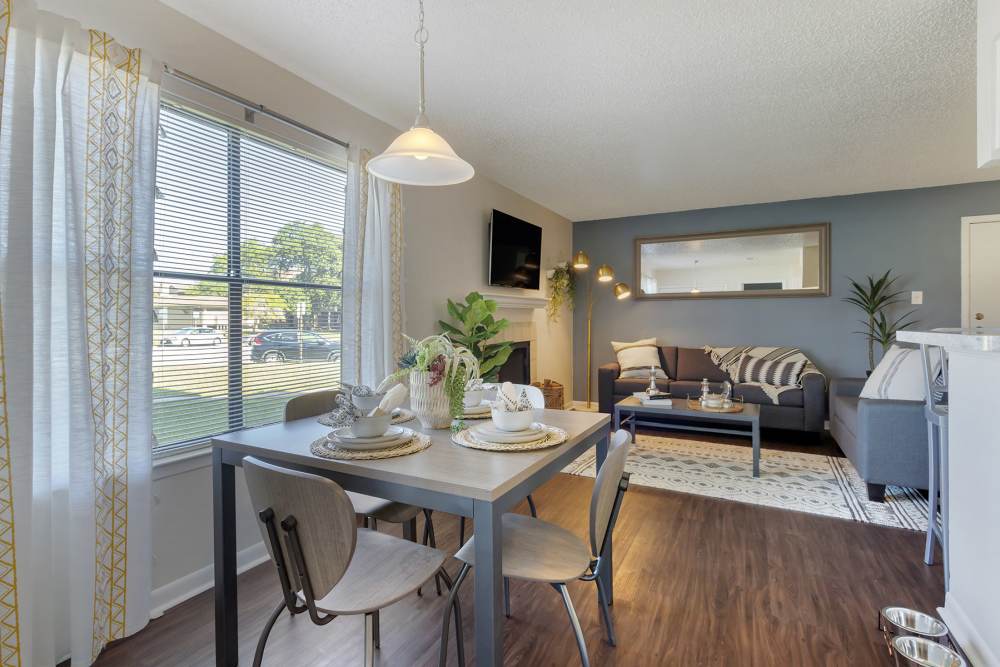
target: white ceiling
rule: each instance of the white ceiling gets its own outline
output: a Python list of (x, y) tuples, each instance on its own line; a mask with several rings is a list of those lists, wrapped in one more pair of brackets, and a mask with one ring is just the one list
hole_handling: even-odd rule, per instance
[[(479, 172), (574, 220), (998, 179), (1000, 170), (977, 170), (975, 164), (975, 0), (630, 0), (512, 0), (498, 1), (426, 0), (428, 108), (431, 123)], [(412, 41), (417, 2), (398, 0), (161, 0), (168, 5), (392, 125), (406, 129), (415, 113), (416, 49)]]

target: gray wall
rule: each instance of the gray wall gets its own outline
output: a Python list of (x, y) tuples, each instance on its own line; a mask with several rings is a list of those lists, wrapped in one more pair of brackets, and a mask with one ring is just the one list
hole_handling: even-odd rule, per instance
[[(1000, 181), (990, 182), (702, 210), (573, 223), (574, 247), (587, 251), (594, 265), (606, 262), (614, 266), (618, 278), (634, 286), (633, 238), (641, 236), (710, 232), (820, 222), (831, 222), (831, 270), (832, 292), (831, 297), (614, 301), (607, 286), (596, 284), (593, 320), (593, 400), (597, 399), (596, 368), (615, 359), (608, 341), (657, 336), (659, 343), (685, 346), (757, 344), (799, 346), (829, 376), (862, 376), (868, 364), (863, 337), (851, 333), (858, 330), (858, 310), (841, 300), (848, 293), (847, 277), (858, 278), (891, 268), (900, 275), (899, 288), (924, 291), (924, 306), (915, 306), (920, 327), (960, 325), (960, 220), (963, 216), (1000, 213)], [(583, 400), (586, 392), (586, 311), (578, 305), (574, 317), (575, 399)]]

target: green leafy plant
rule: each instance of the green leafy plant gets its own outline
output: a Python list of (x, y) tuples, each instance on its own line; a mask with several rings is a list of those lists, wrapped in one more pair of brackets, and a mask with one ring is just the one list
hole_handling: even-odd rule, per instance
[(894, 306), (903, 302), (902, 291), (894, 289), (898, 276), (891, 276), (891, 268), (878, 278), (870, 275), (860, 282), (850, 279), (851, 295), (843, 300), (856, 306), (864, 312), (866, 318), (860, 321), (864, 329), (855, 333), (865, 336), (868, 343), (868, 355), (869, 371), (875, 367), (875, 342), (881, 344), (884, 353), (892, 343), (897, 331), (917, 322), (910, 317), (917, 311), (912, 310), (898, 317), (893, 318), (887, 315), (887, 310)]
[(464, 302), (455, 302), (449, 299), (447, 303), (448, 312), (455, 323), (439, 321), (439, 325), (449, 338), (469, 351), (479, 363), (479, 373), (484, 380), (491, 382), (497, 381), (500, 368), (507, 361), (512, 349), (510, 342), (494, 343), (489, 342), (509, 325), (506, 319), (494, 319), (497, 306), (496, 301), (484, 298), (479, 292), (472, 291), (466, 296)]
[(480, 365), (478, 360), (469, 349), (461, 345), (457, 345), (446, 335), (432, 335), (418, 341), (406, 336), (410, 349), (400, 358), (397, 371), (379, 386), (390, 384), (407, 376), (413, 371), (425, 371), (430, 373), (429, 386), (435, 386), (440, 382), (449, 401), (449, 409), (452, 416), (457, 417), (463, 413), (463, 404), (466, 384), (470, 380), (480, 377)]
[(567, 305), (572, 309), (574, 304), (575, 274), (568, 261), (558, 264), (549, 271), (547, 275), (549, 298), (546, 308), (547, 315), (551, 321), (557, 321), (563, 304)]

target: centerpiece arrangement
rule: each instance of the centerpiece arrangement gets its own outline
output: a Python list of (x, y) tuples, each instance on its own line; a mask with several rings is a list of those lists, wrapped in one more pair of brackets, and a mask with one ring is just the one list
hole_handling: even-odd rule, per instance
[(390, 376), (393, 381), (408, 378), (412, 410), (425, 428), (441, 429), (450, 427), (452, 419), (462, 415), (466, 384), (480, 377), (480, 365), (478, 359), (465, 347), (456, 344), (446, 335), (431, 335), (419, 341), (406, 337), (411, 349), (399, 359), (399, 371)]

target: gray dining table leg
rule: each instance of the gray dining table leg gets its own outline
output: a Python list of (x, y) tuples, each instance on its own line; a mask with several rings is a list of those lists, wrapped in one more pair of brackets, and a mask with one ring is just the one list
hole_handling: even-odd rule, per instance
[(473, 506), (475, 548), (474, 589), (476, 664), (488, 667), (503, 665), (503, 612), (501, 606), (503, 597), (502, 566), (502, 531), (501, 514), (491, 502), (476, 500)]
[(222, 449), (215, 448), (213, 452), (213, 510), (214, 556), (215, 648), (217, 667), (235, 667), (238, 663), (238, 630), (236, 586), (235, 478), (235, 466), (224, 462)]
[(758, 419), (754, 419), (752, 422), (752, 438), (753, 460), (753, 477), (759, 477), (760, 453), (760, 428)]
[[(606, 593), (608, 606), (613, 604), (613, 570), (612, 539), (608, 538), (605, 542), (604, 551), (600, 554), (602, 563), (599, 577), (604, 587)], [(609, 439), (606, 434), (605, 437), (598, 441), (596, 448), (596, 461), (597, 471), (599, 472), (603, 465), (608, 452)], [(635, 416), (633, 412), (633, 429)]]

